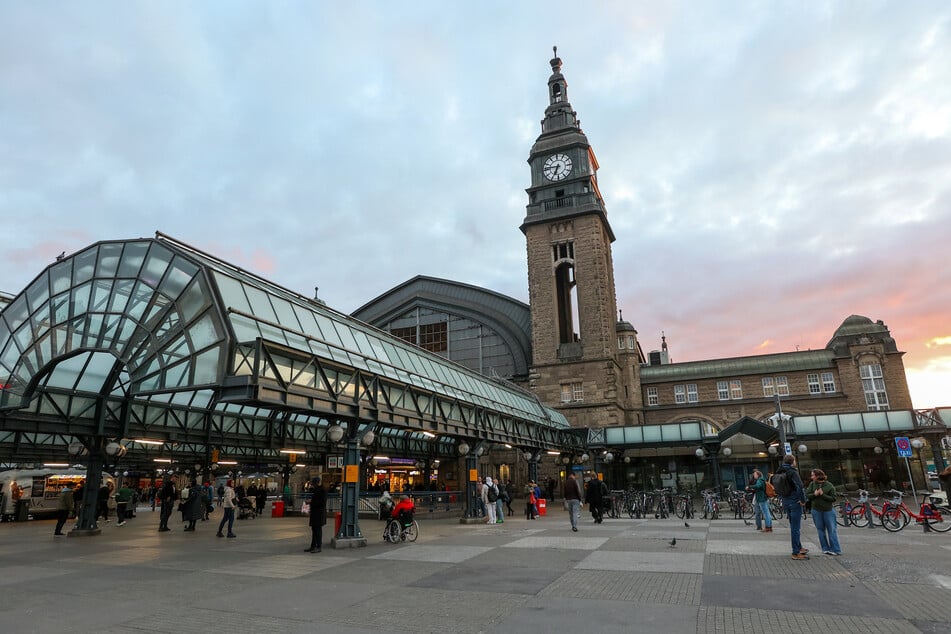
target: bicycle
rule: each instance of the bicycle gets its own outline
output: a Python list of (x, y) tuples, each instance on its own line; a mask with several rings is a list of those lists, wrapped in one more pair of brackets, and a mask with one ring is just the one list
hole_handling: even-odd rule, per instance
[(836, 507), (836, 521), (839, 526), (845, 527), (852, 525), (860, 528), (868, 526), (871, 520), (872, 509), (869, 503), (868, 492), (864, 490), (859, 490), (859, 497), (853, 501), (857, 502), (854, 506), (848, 497), (843, 493), (838, 494), (845, 499)]
[(719, 507), (718, 494), (711, 490), (708, 489), (701, 492), (704, 501), (701, 519), (718, 519), (719, 515)]
[(694, 508), (692, 496), (685, 494), (678, 496), (678, 500), (675, 507), (675, 513), (679, 519), (690, 519), (694, 518)]
[(411, 515), (403, 520), (390, 517), (385, 526), (383, 536), (385, 542), (394, 543), (405, 541), (415, 542), (419, 533), (419, 525)]
[[(883, 525), (889, 532), (897, 532), (903, 529), (913, 519), (919, 524), (925, 524), (931, 530), (944, 533), (951, 529), (951, 510), (938, 507), (931, 502), (922, 501), (918, 513), (916, 513), (906, 505), (902, 499), (905, 493), (893, 489), (887, 492), (893, 495), (892, 500), (883, 503), (882, 516)], [(899, 518), (899, 513), (910, 519)]]

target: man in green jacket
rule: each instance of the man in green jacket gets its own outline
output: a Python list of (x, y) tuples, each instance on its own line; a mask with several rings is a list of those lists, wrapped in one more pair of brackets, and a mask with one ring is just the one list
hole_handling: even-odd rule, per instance
[(133, 493), (129, 487), (124, 484), (118, 491), (116, 496), (117, 508), (117, 526), (123, 526), (126, 522), (128, 506), (132, 499)]

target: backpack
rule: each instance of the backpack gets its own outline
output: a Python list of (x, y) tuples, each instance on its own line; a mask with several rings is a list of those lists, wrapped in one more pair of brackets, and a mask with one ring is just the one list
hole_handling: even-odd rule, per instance
[(775, 488), (768, 478), (765, 482), (765, 492), (768, 498), (776, 497), (777, 493)]
[(786, 472), (784, 471), (780, 471), (771, 477), (770, 482), (774, 489), (775, 493), (782, 497), (788, 497), (792, 495), (795, 489)]
[(489, 502), (493, 502), (497, 501), (498, 497), (498, 488), (494, 484), (487, 490), (487, 498)]

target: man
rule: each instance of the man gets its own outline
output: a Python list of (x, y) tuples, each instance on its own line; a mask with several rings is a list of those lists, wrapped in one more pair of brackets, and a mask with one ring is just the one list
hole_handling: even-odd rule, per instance
[(486, 516), (486, 509), (483, 496), (483, 477), (478, 477), (475, 488), (476, 489), (475, 493), (478, 510), (478, 514), (481, 518)]
[(757, 469), (753, 471), (753, 480), (747, 490), (754, 493), (754, 510), (756, 530), (768, 533), (773, 532), (772, 527), (772, 519), (768, 504), (768, 500), (766, 492), (766, 482), (761, 471)]
[(117, 508), (117, 526), (122, 526), (126, 523), (126, 519), (128, 515), (128, 507), (133, 498), (133, 493), (131, 488), (124, 484), (119, 489), (116, 496)]
[(514, 511), (511, 505), (512, 500), (513, 501), (515, 493), (515, 488), (510, 478), (505, 483), (505, 502), (509, 516), (514, 515)]
[(173, 510), (175, 501), (178, 499), (178, 493), (174, 482), (171, 478), (167, 478), (163, 484), (158, 496), (161, 505), (160, 510), (160, 523), (159, 532), (169, 532), (168, 522)]
[(506, 493), (505, 488), (501, 482), (497, 477), (494, 481), (494, 485), (496, 490), (496, 518), (497, 523), (503, 523), (505, 515), (504, 504), (506, 500)]
[(581, 487), (576, 478), (574, 472), (570, 472), (566, 480), (564, 488), (563, 496), (567, 504), (572, 531), (577, 532), (578, 530), (577, 525), (578, 517), (583, 499)]
[(311, 527), (312, 535), (310, 547), (304, 551), (310, 553), (321, 552), (322, 546), (322, 533), (323, 527), (326, 523), (326, 516), (327, 492), (321, 484), (321, 479), (319, 476), (312, 479), (312, 493), (310, 505), (310, 511), (309, 526)]
[[(496, 497), (498, 492), (497, 488), (494, 488), (492, 477), (486, 476), (482, 488), (481, 499), (486, 511), (487, 521), (488, 524), (497, 524), (496, 511)], [(490, 493), (494, 489), (496, 493), (490, 498)]]
[(788, 453), (783, 459), (782, 464), (776, 474), (785, 474), (788, 485), (788, 491), (784, 492), (777, 487), (777, 493), (780, 497), (790, 523), (792, 555), (792, 560), (808, 560), (808, 550), (802, 548), (801, 539), (801, 524), (806, 499), (803, 485), (800, 475), (796, 467), (796, 457)]
[(236, 536), (233, 531), (233, 526), (235, 517), (236, 499), (236, 495), (233, 486), (233, 480), (228, 479), (224, 488), (222, 501), (223, 515), (216, 534), (219, 538), (224, 537), (222, 531), (227, 521), (228, 529), (227, 538), (235, 538)]
[(585, 494), (586, 501), (589, 507), (589, 510), (595, 523), (599, 524), (603, 522), (603, 502), (602, 481), (596, 477), (592, 477), (588, 481)]
[(54, 532), (55, 537), (64, 535), (62, 530), (74, 505), (73, 491), (67, 482), (61, 490), (58, 500), (57, 509), (57, 521)]
[(209, 516), (209, 511), (214, 509), (213, 505), (215, 492), (209, 482), (205, 481), (202, 486), (202, 490), (205, 496), (205, 505), (203, 513), (203, 521), (207, 521)]

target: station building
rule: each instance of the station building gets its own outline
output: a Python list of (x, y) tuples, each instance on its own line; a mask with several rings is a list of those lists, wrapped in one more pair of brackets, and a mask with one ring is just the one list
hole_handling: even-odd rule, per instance
[[(945, 428), (940, 410), (914, 413), (900, 350), (884, 322), (859, 315), (846, 316), (838, 328), (830, 323), (830, 338), (823, 349), (673, 363), (664, 337), (659, 348), (645, 354), (633, 323), (624, 320), (617, 308), (612, 253), (615, 238), (598, 184), (598, 161), (570, 101), (560, 58), (552, 58), (546, 107), (539, 135), (529, 153), (528, 206), (519, 228), (526, 237), (529, 305), (486, 289), (421, 275), (399, 285), (357, 309), (352, 316), (484, 374), (516, 382), (532, 390), (542, 402), (561, 411), (573, 427), (598, 430), (588, 438), (614, 459), (613, 464), (566, 464), (557, 456), (542, 477), (563, 478), (568, 467), (605, 472), (615, 486), (691, 488), (728, 482), (741, 486), (755, 467), (770, 469), (782, 453), (770, 454), (777, 424), (787, 426), (804, 469), (819, 464), (841, 485), (867, 485), (874, 474), (888, 474), (896, 484), (906, 480), (890, 443), (895, 435), (916, 434), (918, 426), (932, 426), (925, 441), (935, 451), (918, 460), (912, 475), (923, 485), (945, 458), (939, 451)], [(806, 418), (857, 414), (858, 420), (832, 433), (809, 433)], [(498, 451), (483, 460), (486, 471), (504, 474), (520, 460), (517, 452)], [(663, 427), (695, 422), (700, 435), (663, 441)], [(657, 431), (655, 441), (622, 430), (640, 427)], [(906, 423), (888, 422), (891, 417), (875, 413), (906, 411)]]

